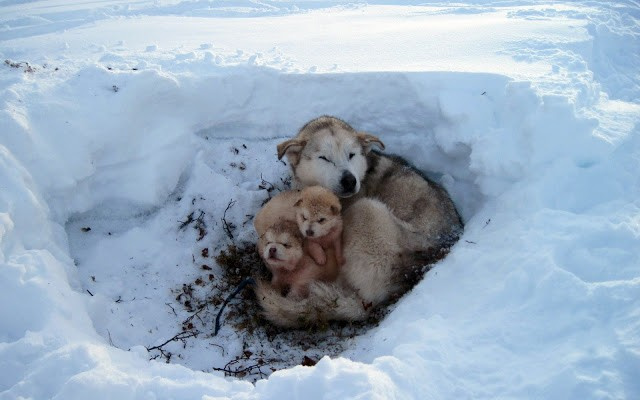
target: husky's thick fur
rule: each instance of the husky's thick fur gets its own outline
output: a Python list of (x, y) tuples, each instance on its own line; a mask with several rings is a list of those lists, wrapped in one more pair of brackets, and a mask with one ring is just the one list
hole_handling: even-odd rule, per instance
[(357, 131), (344, 121), (327, 115), (306, 123), (295, 137), (278, 145), (278, 158), (287, 157), (296, 182), (301, 187), (320, 185), (329, 189), (342, 198), (343, 210), (343, 253), (345, 261), (337, 282), (311, 284), (309, 296), (301, 301), (295, 301), (281, 296), (267, 284), (258, 285), (256, 292), (266, 318), (275, 324), (290, 327), (303, 326), (329, 320), (356, 320), (366, 318), (369, 308), (407, 290), (410, 285), (408, 278), (419, 254), (449, 247), (457, 241), (463, 230), (463, 225), (455, 207), (445, 189), (427, 178), (400, 157), (385, 155), (371, 149), (375, 146), (384, 149), (384, 145), (380, 139), (370, 134)]

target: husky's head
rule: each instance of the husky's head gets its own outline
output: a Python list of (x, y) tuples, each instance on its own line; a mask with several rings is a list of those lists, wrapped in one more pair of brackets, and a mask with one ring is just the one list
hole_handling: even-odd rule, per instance
[(295, 177), (299, 184), (303, 186), (319, 185), (329, 189), (339, 196), (344, 198), (352, 196), (360, 190), (361, 182), (367, 172), (367, 161), (366, 156), (374, 145), (384, 150), (384, 144), (375, 136), (354, 130), (348, 123), (334, 117), (324, 116), (308, 122), (294, 138), (279, 144), (277, 148), (279, 160), (286, 155)]

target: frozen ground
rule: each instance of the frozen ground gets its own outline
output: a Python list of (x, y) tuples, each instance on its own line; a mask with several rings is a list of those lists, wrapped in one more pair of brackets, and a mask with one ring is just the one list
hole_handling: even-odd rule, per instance
[[(223, 398), (468, 398), (631, 399), (640, 397), (640, 124), (640, 6), (635, 2), (499, 2), (431, 3), (376, 2), (364, 3), (261, 1), (116, 1), (77, 2), (0, 0), (0, 87), (0, 398), (118, 399)], [(381, 321), (363, 326), (333, 326), (319, 333), (243, 329), (238, 324), (239, 301), (232, 303), (219, 336), (210, 335), (218, 306), (212, 301), (229, 292), (214, 256), (231, 245), (255, 241), (250, 218), (272, 192), (287, 187), (288, 167), (276, 159), (275, 146), (309, 119), (329, 113), (382, 138), (389, 152), (403, 155), (448, 188), (466, 221), (465, 235), (412, 291), (391, 307)], [(246, 373), (227, 377), (221, 369), (238, 370), (251, 367)], [(185, 303), (212, 300), (204, 310)]]

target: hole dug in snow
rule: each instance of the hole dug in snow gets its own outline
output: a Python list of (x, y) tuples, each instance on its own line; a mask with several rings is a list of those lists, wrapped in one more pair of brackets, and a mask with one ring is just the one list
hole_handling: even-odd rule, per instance
[[(401, 155), (446, 187), (466, 222), (483, 206), (486, 197), (498, 194), (516, 180), (523, 168), (517, 160), (485, 158), (486, 152), (475, 155), (474, 148), (505, 140), (509, 131), (523, 122), (504, 108), (511, 96), (528, 96), (530, 88), (517, 88), (512, 94), (507, 78), (490, 75), (442, 73), (406, 74), (279, 75), (266, 71), (200, 79), (186, 78), (174, 87), (164, 82), (163, 96), (155, 96), (151, 110), (164, 113), (157, 127), (150, 118), (146, 130), (160, 136), (157, 144), (146, 136), (143, 158), (128, 149), (128, 159), (102, 163), (86, 184), (94, 189), (91, 199), (84, 202), (85, 211), (75, 213), (65, 224), (71, 251), (96, 330), (112, 345), (125, 350), (141, 345), (147, 348), (150, 358), (252, 380), (266, 377), (274, 371), (295, 365), (311, 365), (324, 356), (339, 356), (397, 305), (378, 307), (367, 321), (356, 323), (328, 323), (306, 330), (283, 330), (270, 325), (261, 317), (252, 290), (243, 290), (225, 309), (219, 334), (213, 337), (215, 318), (223, 301), (247, 275), (268, 276), (256, 252), (252, 218), (266, 200), (292, 185), (288, 165), (276, 158), (276, 144), (293, 135), (308, 120), (324, 113), (339, 116), (356, 128), (380, 136), (388, 152)], [(180, 96), (186, 121), (171, 121), (170, 128), (162, 128), (176, 105), (171, 96)], [(123, 136), (104, 146), (103, 158), (115, 157), (119, 147), (126, 148), (128, 138)], [(194, 132), (163, 141), (163, 129), (186, 130)], [(521, 145), (515, 141), (501, 145), (515, 147), (507, 154), (518, 154)], [(137, 94), (145, 96), (149, 85), (140, 85)], [(149, 201), (149, 191), (160, 193), (156, 201)], [(128, 108), (127, 99), (116, 107)], [(171, 149), (179, 146), (179, 158)], [(212, 108), (201, 108), (209, 100)], [(131, 81), (128, 90), (137, 89)]]

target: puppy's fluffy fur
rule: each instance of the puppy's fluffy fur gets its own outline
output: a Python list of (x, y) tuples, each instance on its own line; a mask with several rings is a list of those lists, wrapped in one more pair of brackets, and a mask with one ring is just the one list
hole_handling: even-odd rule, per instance
[(296, 222), (296, 211), (294, 207), (300, 196), (300, 190), (291, 190), (280, 193), (271, 199), (259, 210), (254, 219), (254, 227), (259, 237), (261, 237), (266, 232), (268, 228), (283, 221), (291, 221)]
[(327, 262), (327, 266), (320, 266), (306, 252), (304, 246), (304, 239), (299, 231), (298, 226), (295, 222), (286, 220), (277, 223), (268, 228), (258, 242), (258, 249), (272, 275), (271, 283), (274, 288), (292, 298), (303, 298), (307, 296), (309, 283), (315, 280), (330, 281), (335, 279), (335, 263), (334, 258)]
[(341, 206), (337, 196), (322, 187), (311, 187), (304, 190), (282, 192), (269, 201), (258, 213), (254, 221), (254, 226), (258, 235), (258, 251), (273, 276), (271, 283), (274, 289), (293, 298), (303, 298), (307, 296), (309, 282), (316, 280), (331, 282), (338, 277), (339, 264), (342, 260), (341, 247), (342, 219), (340, 215)]
[(299, 200), (295, 203), (296, 217), (299, 229), (306, 239), (309, 253), (318, 264), (324, 265), (327, 261), (325, 250), (332, 248), (334, 252), (337, 265), (343, 265), (342, 244), (342, 236), (343, 224), (341, 214), (342, 207), (337, 196), (327, 189), (320, 186), (311, 186), (301, 190)]

